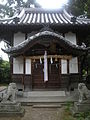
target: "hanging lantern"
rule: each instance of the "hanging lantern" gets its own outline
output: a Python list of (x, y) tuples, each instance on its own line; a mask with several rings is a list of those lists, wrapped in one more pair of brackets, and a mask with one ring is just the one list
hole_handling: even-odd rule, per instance
[(40, 56), (40, 64), (42, 64), (42, 60)]
[(52, 65), (53, 61), (52, 57), (51, 56), (51, 58), (50, 60)]

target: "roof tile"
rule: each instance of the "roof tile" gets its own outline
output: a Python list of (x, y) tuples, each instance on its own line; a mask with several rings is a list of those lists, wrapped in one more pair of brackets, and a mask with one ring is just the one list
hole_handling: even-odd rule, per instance
[(90, 24), (90, 19), (82, 18), (77, 17), (76, 19), (77, 20), (73, 22), (72, 19), (73, 17), (74, 19), (74, 16), (67, 13), (66, 10), (61, 10), (63, 9), (59, 10), (61, 9), (55, 10), (50, 10), (39, 8), (25, 8), (21, 9), (21, 12), (16, 14), (16, 15), (10, 18), (6, 19), (0, 19), (0, 24), (15, 24), (15, 23), (14, 19), (17, 18), (19, 18), (19, 21), (16, 22), (19, 24), (30, 24), (34, 23), (32, 24), (38, 24), (36, 23), (41, 24), (43, 23), (48, 24), (46, 23), (55, 24), (80, 24), (78, 25), (86, 24)]

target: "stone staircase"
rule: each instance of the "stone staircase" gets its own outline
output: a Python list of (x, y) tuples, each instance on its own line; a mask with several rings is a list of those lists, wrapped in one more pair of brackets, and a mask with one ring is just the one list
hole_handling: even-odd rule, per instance
[(65, 91), (32, 91), (30, 92), (25, 92), (23, 93), (23, 97), (56, 97), (59, 96), (57, 97), (62, 96), (66, 96), (66, 95)]
[[(24, 91), (23, 96), (19, 97), (21, 96), (18, 96), (17, 101), (21, 102), (23, 105), (30, 105), (34, 104), (34, 105), (38, 103), (39, 104), (46, 104), (46, 106), (43, 107), (46, 107), (47, 105), (48, 103), (50, 106), (50, 103), (52, 107), (53, 103), (55, 105), (60, 103), (61, 105), (61, 103), (64, 104), (68, 101), (77, 101), (76, 92), (74, 95), (73, 93), (71, 94), (70, 92), (60, 91), (32, 91), (30, 92), (25, 92)], [(42, 108), (42, 105), (41, 106)]]

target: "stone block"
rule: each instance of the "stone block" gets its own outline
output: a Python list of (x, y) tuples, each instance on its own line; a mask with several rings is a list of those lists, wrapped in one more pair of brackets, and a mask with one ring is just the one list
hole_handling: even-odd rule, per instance
[(3, 117), (8, 116), (17, 116), (15, 115), (19, 116), (23, 116), (25, 111), (24, 110), (21, 106), (21, 103), (15, 103), (7, 102), (5, 103), (0, 103), (0, 116), (5, 116)]
[(76, 102), (75, 101), (74, 106), (76, 110), (77, 111), (81, 112), (85, 112), (90, 110), (90, 103), (85, 102), (87, 103), (80, 103)]
[(77, 116), (78, 116), (79, 113), (90, 111), (90, 103), (85, 102), (87, 103), (83, 103), (75, 102), (73, 107), (71, 109), (72, 115)]

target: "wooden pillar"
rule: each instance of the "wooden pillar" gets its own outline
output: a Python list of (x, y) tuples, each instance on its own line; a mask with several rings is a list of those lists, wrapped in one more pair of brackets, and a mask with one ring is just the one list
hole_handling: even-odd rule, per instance
[(79, 79), (80, 81), (82, 79), (82, 75), (81, 64), (80, 57), (78, 57), (78, 67)]
[(80, 63), (80, 58), (78, 58), (78, 71), (80, 75), (81, 73), (80, 67), (81, 61)]
[(61, 83), (61, 59), (59, 59), (59, 79)]
[(67, 60), (67, 72), (69, 75), (69, 60)]
[(23, 55), (23, 76), (22, 80), (23, 86), (23, 90), (25, 90), (24, 77), (25, 79), (25, 57)]
[(69, 66), (69, 58), (67, 61), (67, 69), (68, 79), (66, 80), (68, 80), (67, 84), (68, 82), (67, 87), (68, 92), (69, 90), (69, 89), (71, 82), (71, 74), (68, 73), (70, 73), (69, 70), (70, 69)]
[(11, 77), (11, 81), (12, 81), (13, 69), (13, 58), (11, 56), (9, 60), (10, 60), (10, 72), (11, 74), (10, 73)]
[(32, 91), (33, 85), (33, 75), (32, 77), (33, 73), (32, 70), (33, 72), (33, 62), (32, 64), (33, 60), (31, 58), (31, 80), (30, 85), (31, 83), (30, 88), (31, 92)]

